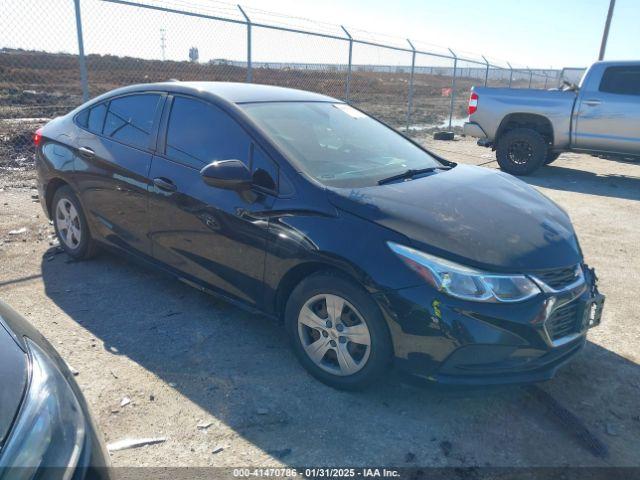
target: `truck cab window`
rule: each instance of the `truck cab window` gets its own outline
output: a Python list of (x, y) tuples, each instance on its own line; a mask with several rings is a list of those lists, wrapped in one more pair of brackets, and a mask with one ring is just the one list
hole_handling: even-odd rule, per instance
[(626, 95), (631, 95), (640, 96), (640, 67), (636, 66), (616, 66), (607, 68), (603, 75), (599, 90), (603, 92)]

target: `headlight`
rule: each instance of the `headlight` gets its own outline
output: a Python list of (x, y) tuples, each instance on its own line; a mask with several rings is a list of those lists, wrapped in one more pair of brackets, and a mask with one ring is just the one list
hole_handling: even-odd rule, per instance
[(37, 470), (41, 467), (60, 467), (57, 478), (67, 479), (71, 477), (80, 457), (85, 438), (85, 420), (82, 410), (74, 393), (68, 383), (51, 358), (35, 343), (27, 339), (31, 364), (31, 376), (28, 389), (17, 419), (5, 446), (0, 454), (0, 479), (35, 479)]
[(455, 297), (467, 300), (486, 302), (516, 302), (525, 300), (542, 292), (535, 283), (524, 275), (502, 275), (482, 272), (420, 251), (412, 248), (388, 241), (389, 248), (403, 260), (405, 264), (415, 271), (430, 284), (437, 289)]

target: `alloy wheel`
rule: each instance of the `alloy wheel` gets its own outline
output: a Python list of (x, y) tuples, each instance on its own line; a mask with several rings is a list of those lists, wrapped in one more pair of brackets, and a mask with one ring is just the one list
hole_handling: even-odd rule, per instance
[(57, 203), (55, 216), (56, 224), (60, 239), (68, 248), (75, 249), (79, 246), (82, 238), (81, 229), (80, 218), (76, 208), (74, 206), (68, 198), (63, 198)]
[(369, 329), (364, 319), (354, 306), (345, 299), (337, 295), (329, 294), (318, 294), (307, 300), (299, 313), (298, 320), (298, 334), (303, 347), (307, 355), (317, 366), (330, 373), (341, 376), (353, 375), (362, 369), (366, 364), (371, 352), (371, 339)]
[(519, 140), (511, 143), (509, 146), (507, 155), (511, 162), (518, 165), (523, 165), (530, 161), (533, 156), (533, 148), (529, 142)]

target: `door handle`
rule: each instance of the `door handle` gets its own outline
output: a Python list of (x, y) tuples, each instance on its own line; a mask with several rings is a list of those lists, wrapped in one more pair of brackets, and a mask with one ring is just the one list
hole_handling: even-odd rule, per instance
[(585, 102), (584, 103), (589, 106), (597, 106), (601, 104), (601, 101), (596, 99), (588, 99), (590, 100), (585, 100)]
[(177, 190), (177, 186), (170, 180), (166, 179), (167, 178), (157, 177), (159, 178), (154, 178), (153, 181), (154, 185), (158, 188), (165, 191), (173, 192)]
[(95, 151), (90, 148), (82, 146), (78, 148), (80, 155), (86, 158), (91, 158), (95, 156)]

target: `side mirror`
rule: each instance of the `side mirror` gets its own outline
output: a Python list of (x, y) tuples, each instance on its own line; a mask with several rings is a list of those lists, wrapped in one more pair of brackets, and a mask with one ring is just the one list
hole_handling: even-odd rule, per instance
[(215, 161), (207, 165), (199, 171), (205, 183), (211, 186), (218, 188), (232, 190), (244, 190), (250, 188), (252, 183), (252, 176), (248, 168), (242, 161), (234, 159)]

